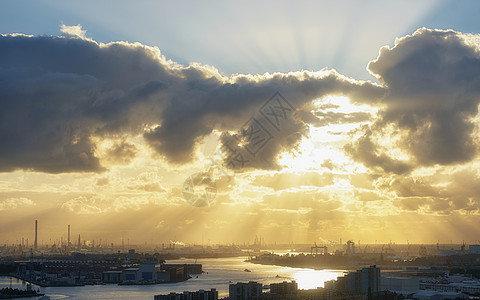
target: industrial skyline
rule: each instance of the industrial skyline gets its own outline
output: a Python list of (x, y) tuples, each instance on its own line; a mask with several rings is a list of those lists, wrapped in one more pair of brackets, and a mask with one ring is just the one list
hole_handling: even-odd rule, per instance
[[(18, 248), (25, 252), (33, 251), (36, 253), (47, 253), (51, 250), (66, 254), (73, 253), (82, 249), (90, 249), (95, 251), (95, 246), (99, 249), (110, 250), (120, 249), (122, 251), (126, 251), (130, 247), (147, 247), (143, 250), (154, 250), (161, 246), (161, 250), (175, 250), (175, 244), (181, 247), (223, 245), (235, 245), (241, 247), (251, 247), (254, 249), (272, 250), (273, 251), (287, 247), (295, 253), (295, 247), (302, 251), (307, 251), (309, 248), (312, 255), (335, 253), (335, 251), (340, 249), (348, 255), (358, 253), (366, 253), (367, 250), (373, 253), (389, 253), (393, 251), (392, 246), (399, 247), (404, 251), (406, 246), (407, 257), (410, 247), (414, 246), (415, 250), (409, 254), (412, 255), (418, 251), (420, 256), (427, 254), (416, 248), (429, 247), (437, 251), (444, 250), (451, 250), (458, 248), (462, 251), (466, 250), (467, 245), (475, 245), (480, 244), (480, 240), (439, 240), (435, 243), (412, 243), (409, 240), (401, 242), (378, 240), (373, 242), (357, 240), (357, 244), (352, 238), (345, 241), (340, 237), (336, 240), (329, 240), (313, 241), (313, 245), (310, 243), (277, 242), (276, 240), (270, 240), (258, 235), (251, 236), (249, 240), (224, 243), (209, 240), (200, 242), (190, 241), (176, 241), (159, 239), (147, 241), (137, 242), (134, 239), (131, 244), (129, 239), (123, 237), (119, 239), (109, 239), (100, 237), (96, 243), (94, 238), (89, 237), (82, 239), (82, 234), (78, 232), (78, 237), (76, 243), (71, 242), (70, 235), (70, 224), (66, 224), (67, 228), (66, 235), (62, 235), (47, 239), (38, 239), (38, 220), (35, 220), (32, 235), (34, 239), (33, 246), (29, 243), (29, 235), (20, 237), (11, 241), (7, 240), (3, 245), (4, 249), (12, 248)], [(469, 251), (479, 251), (475, 249)]]

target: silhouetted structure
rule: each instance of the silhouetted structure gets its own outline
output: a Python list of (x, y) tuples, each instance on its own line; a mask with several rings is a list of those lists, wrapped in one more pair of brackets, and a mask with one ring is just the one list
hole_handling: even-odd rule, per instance
[(337, 290), (345, 292), (349, 292), (355, 294), (371, 295), (373, 293), (377, 293), (380, 289), (380, 269), (374, 265), (367, 268), (364, 268), (355, 272), (352, 272), (343, 277), (338, 277), (337, 282)]
[(156, 295), (154, 296), (154, 300), (217, 300), (218, 298), (218, 291), (215, 290), (217, 289), (212, 289), (209, 291), (201, 290), (194, 292), (185, 291), (182, 293), (175, 293), (173, 292), (167, 295)]
[(67, 244), (66, 248), (69, 249), (70, 247), (70, 225), (68, 225), (68, 231), (67, 240)]
[(270, 294), (281, 295), (296, 295), (298, 291), (298, 285), (296, 281), (289, 282), (285, 281), (281, 282), (283, 283), (274, 283), (270, 284)]
[(38, 222), (39, 221), (35, 220), (35, 232), (34, 236), (35, 234), (34, 246), (34, 250), (37, 250), (38, 245), (37, 238), (37, 236)]
[(239, 282), (235, 284), (230, 284), (229, 287), (229, 299), (232, 300), (241, 300), (258, 299), (262, 294), (262, 285), (263, 284), (251, 281), (247, 283), (245, 283)]
[[(102, 272), (102, 279), (103, 283), (115, 283), (128, 285), (131, 284), (147, 284), (185, 281), (189, 278), (187, 265), (180, 265), (172, 264), (172, 265), (160, 263), (153, 261), (146, 261), (142, 263), (125, 269), (110, 270)], [(202, 273), (202, 264), (198, 264), (194, 267), (199, 270), (199, 274)]]
[(347, 255), (354, 254), (355, 254), (355, 243), (353, 241), (349, 240), (348, 242), (347, 240), (347, 248), (346, 253)]

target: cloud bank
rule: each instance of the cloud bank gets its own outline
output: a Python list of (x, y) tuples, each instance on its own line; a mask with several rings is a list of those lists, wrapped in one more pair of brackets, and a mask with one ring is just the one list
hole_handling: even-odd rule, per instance
[[(423, 166), (460, 164), (471, 161), (478, 153), (478, 134), (474, 133), (479, 120), (474, 120), (478, 113), (478, 105), (480, 101), (480, 56), (479, 45), (470, 42), (469, 37), (451, 30), (445, 31), (421, 29), (413, 34), (397, 40), (393, 48), (383, 47), (377, 59), (368, 64), (369, 71), (375, 75), (387, 90), (386, 96), (382, 100), (383, 108), (378, 117), (372, 125), (362, 129), (364, 133), (357, 141), (347, 146), (347, 150), (354, 158), (358, 159), (368, 166), (399, 174), (411, 171), (415, 167)], [(397, 147), (402, 153), (393, 154), (387, 148)], [(391, 145), (383, 145), (386, 139), (391, 141)]]
[[(85, 32), (79, 25), (62, 27), (63, 36), (32, 36), (13, 34), (0, 35), (0, 171), (7, 172), (19, 169), (52, 173), (71, 172), (103, 172), (105, 168), (97, 150), (99, 140), (110, 139), (115, 141), (105, 160), (112, 164), (128, 164), (138, 152), (134, 145), (125, 141), (129, 137), (143, 137), (143, 141), (156, 153), (172, 164), (182, 164), (193, 161), (197, 144), (214, 131), (220, 132), (223, 146), (230, 144), (239, 152), (248, 126), (276, 91), (294, 108), (281, 131), (272, 122), (268, 130), (273, 137), (250, 162), (249, 167), (255, 169), (278, 169), (277, 156), (282, 152), (295, 150), (309, 126), (366, 122), (356, 133), (361, 135), (343, 148), (353, 159), (372, 169), (399, 174), (410, 172), (418, 166), (449, 165), (471, 161), (477, 154), (476, 118), (480, 96), (480, 58), (478, 45), (459, 32), (423, 29), (397, 40), (393, 48), (383, 47), (378, 57), (368, 65), (369, 71), (378, 78), (381, 85), (347, 78), (333, 70), (309, 71), (255, 75), (239, 75), (225, 76), (213, 67), (193, 63), (185, 67), (166, 59), (158, 48), (127, 42), (98, 43), (85, 37)], [(311, 110), (315, 101), (329, 95), (347, 96), (352, 103), (376, 106), (380, 109), (377, 117), (367, 113), (343, 113)]]
[[(129, 162), (136, 153), (134, 147), (124, 142), (126, 137), (141, 135), (152, 149), (171, 163), (182, 164), (192, 160), (196, 144), (215, 130), (227, 134), (240, 128), (268, 98), (278, 91), (284, 95), (294, 107), (300, 111), (312, 101), (325, 95), (334, 94), (346, 95), (358, 102), (377, 102), (385, 91), (374, 83), (356, 81), (332, 71), (306, 72), (223, 76), (215, 68), (196, 64), (182, 66), (166, 59), (157, 48), (136, 43), (118, 42), (102, 44), (86, 38), (81, 26), (62, 28), (64, 36), (29, 36), (16, 34), (0, 36), (0, 171), (6, 172), (21, 169), (52, 173), (69, 172), (100, 172), (105, 170), (96, 151), (98, 141), (107, 138), (117, 140), (116, 147), (111, 149), (112, 161)], [(262, 156), (263, 163), (259, 163), (254, 167), (275, 168), (275, 156), (282, 151), (290, 150), (301, 137), (297, 132), (308, 123), (299, 118), (291, 118), (291, 130), (281, 133)]]

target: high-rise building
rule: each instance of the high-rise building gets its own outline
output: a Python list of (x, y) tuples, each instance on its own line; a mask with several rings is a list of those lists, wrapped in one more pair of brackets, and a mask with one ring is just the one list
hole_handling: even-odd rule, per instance
[(243, 283), (239, 282), (235, 284), (230, 284), (229, 287), (229, 299), (232, 300), (243, 300), (258, 299), (262, 294), (262, 285), (263, 284), (251, 281), (247, 283)]
[(379, 291), (380, 289), (380, 269), (374, 265), (367, 268), (363, 268), (361, 271), (361, 291), (363, 294), (374, 293)]
[(285, 281), (281, 283), (274, 283), (270, 284), (270, 294), (283, 295), (289, 295), (296, 294), (298, 290), (298, 285), (296, 281), (289, 282)]
[(212, 289), (209, 291), (201, 290), (194, 292), (190, 292), (186, 291), (182, 293), (175, 293), (173, 292), (167, 295), (156, 295), (154, 296), (154, 300), (217, 300), (218, 298), (218, 291), (215, 290), (217, 289)]
[(344, 277), (337, 278), (337, 290), (349, 292), (355, 294), (362, 294), (366, 295), (372, 293), (378, 292), (380, 289), (380, 269), (374, 265), (367, 268), (364, 268), (355, 272), (351, 272)]

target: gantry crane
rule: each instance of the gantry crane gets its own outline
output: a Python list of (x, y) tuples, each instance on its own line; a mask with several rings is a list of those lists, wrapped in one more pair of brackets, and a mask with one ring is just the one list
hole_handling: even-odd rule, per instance
[[(312, 246), (311, 249), (311, 254), (316, 256), (317, 254), (318, 256), (318, 249), (323, 249), (323, 255), (329, 254), (328, 253), (328, 248), (325, 246), (317, 246), (316, 242), (315, 241), (315, 246)], [(314, 252), (315, 249), (315, 254)]]

